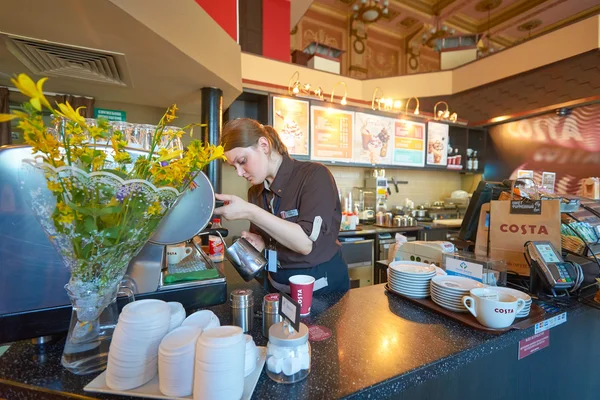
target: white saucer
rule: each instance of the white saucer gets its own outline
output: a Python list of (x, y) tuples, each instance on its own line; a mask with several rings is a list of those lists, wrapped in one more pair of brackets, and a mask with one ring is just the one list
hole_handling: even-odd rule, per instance
[(389, 268), (396, 272), (408, 274), (413, 275), (435, 275), (436, 271), (435, 266), (423, 263), (410, 262), (406, 261), (397, 261), (390, 263)]
[(436, 276), (432, 278), (432, 285), (436, 285), (440, 287), (444, 288), (444, 290), (449, 290), (457, 292), (468, 292), (472, 289), (486, 287), (483, 284), (474, 280), (467, 278), (455, 276)]

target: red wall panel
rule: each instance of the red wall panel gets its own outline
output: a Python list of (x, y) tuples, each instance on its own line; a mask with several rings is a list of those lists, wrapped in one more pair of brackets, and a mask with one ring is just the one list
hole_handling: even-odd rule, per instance
[(290, 62), (290, 14), (291, 12), (289, 0), (263, 0), (263, 56), (274, 59), (286, 62)]
[[(221, 27), (237, 42), (237, 29), (238, 25), (237, 16), (237, 0), (195, 0)], [(288, 25), (289, 23), (289, 14), (288, 16)]]

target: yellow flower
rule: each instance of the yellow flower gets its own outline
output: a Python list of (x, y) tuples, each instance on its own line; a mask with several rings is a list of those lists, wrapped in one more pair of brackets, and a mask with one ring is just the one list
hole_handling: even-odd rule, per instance
[(64, 225), (67, 225), (72, 223), (74, 219), (74, 215), (72, 214), (60, 214), (56, 219), (57, 222)]
[(57, 104), (61, 111), (54, 110), (55, 113), (76, 123), (82, 126), (86, 126), (84, 117), (79, 114), (79, 110), (86, 107), (79, 107), (75, 110), (67, 101), (66, 104), (61, 103), (57, 103)]
[(0, 114), (0, 123), (9, 121), (13, 119), (19, 118), (19, 116), (14, 114)]
[(57, 202), (56, 206), (59, 212), (59, 214), (56, 218), (56, 222), (65, 225), (72, 223), (74, 219), (74, 214), (73, 209), (63, 202)]
[(158, 162), (167, 161), (178, 157), (182, 154), (182, 150), (169, 151), (168, 149), (162, 148), (158, 151), (160, 156), (157, 160)]
[(72, 212), (72, 210), (66, 203), (62, 202), (58, 202), (57, 204), (57, 208), (60, 213), (63, 214), (67, 214)]
[(39, 80), (36, 85), (33, 81), (28, 75), (22, 73), (17, 76), (17, 79), (12, 78), (11, 81), (15, 86), (18, 89), (25, 95), (29, 97), (31, 105), (38, 111), (42, 111), (42, 106), (44, 106), (51, 110), (53, 109), (50, 104), (43, 94), (43, 84), (48, 78), (45, 77)]
[(161, 205), (159, 201), (155, 201), (148, 209), (148, 211), (147, 211), (149, 215), (158, 215), (161, 213), (162, 209)]
[[(47, 186), (50, 191), (57, 193), (59, 193), (63, 191), (63, 189), (60, 183), (58, 182), (48, 180), (47, 182)], [(63, 203), (59, 203), (59, 205), (61, 204), (65, 204)]]

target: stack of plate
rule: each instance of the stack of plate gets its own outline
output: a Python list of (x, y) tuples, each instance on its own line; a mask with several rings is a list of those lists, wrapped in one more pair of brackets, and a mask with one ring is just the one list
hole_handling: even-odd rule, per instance
[(388, 281), (391, 289), (394, 291), (411, 298), (427, 298), (430, 294), (429, 284), (432, 277), (436, 276), (436, 267), (424, 263), (405, 261), (398, 261), (391, 263), (388, 269)]
[(515, 289), (503, 287), (494, 287), (491, 289), (498, 291), (507, 293), (517, 298), (520, 298), (524, 300), (526, 304), (524, 308), (516, 315), (516, 318), (523, 318), (528, 316), (530, 312), (532, 303), (531, 297), (527, 294), (521, 291)]
[(469, 295), (470, 289), (480, 288), (484, 287), (484, 285), (474, 280), (468, 278), (453, 276), (444, 276), (440, 275), (432, 278), (431, 283), (431, 297), (434, 302), (442, 307), (455, 312), (468, 312), (462, 301), (462, 297)]

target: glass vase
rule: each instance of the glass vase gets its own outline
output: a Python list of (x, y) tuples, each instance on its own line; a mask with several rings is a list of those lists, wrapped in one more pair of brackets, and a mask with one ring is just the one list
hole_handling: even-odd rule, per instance
[(135, 284), (130, 278), (124, 278), (118, 286), (99, 292), (75, 293), (68, 284), (64, 285), (72, 304), (72, 313), (68, 332), (61, 360), (61, 364), (72, 373), (79, 375), (83, 375), (101, 371), (106, 368), (111, 339), (118, 320), (119, 313), (116, 300), (118, 295), (126, 295), (129, 302), (135, 301)]
[(76, 167), (68, 166), (56, 167), (37, 160), (23, 160), (20, 176), (20, 182), (24, 198), (65, 265), (70, 271), (70, 279), (65, 288), (74, 307), (62, 361), (63, 366), (75, 374), (85, 374), (102, 370), (106, 365), (110, 339), (118, 318), (116, 298), (120, 290), (129, 295), (133, 294), (130, 281), (122, 281), (130, 261), (144, 246), (165, 214), (175, 203), (179, 195), (178, 191), (169, 187), (158, 188), (146, 181), (140, 179), (124, 180), (119, 174), (106, 171), (88, 173)]

